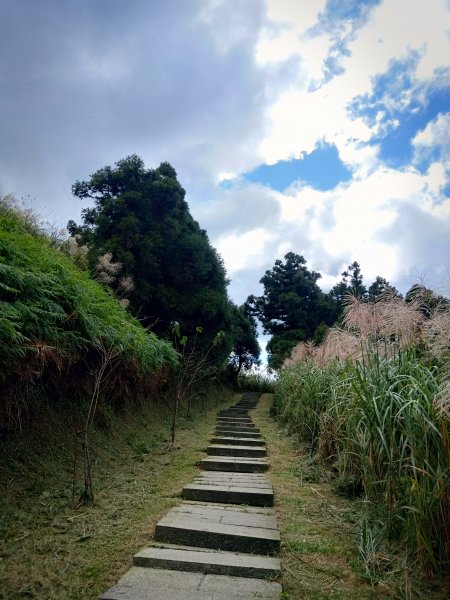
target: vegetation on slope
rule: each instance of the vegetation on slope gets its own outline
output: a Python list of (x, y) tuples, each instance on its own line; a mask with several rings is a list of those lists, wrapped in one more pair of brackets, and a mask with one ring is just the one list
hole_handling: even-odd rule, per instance
[(384, 571), (393, 570), (392, 551), (398, 552), (405, 562), (395, 567), (405, 575), (405, 589), (410, 585), (409, 575), (419, 570), (431, 577), (444, 577), (449, 574), (450, 523), (448, 382), (450, 314), (448, 302), (437, 304), (432, 312), (420, 296), (408, 302), (391, 293), (371, 302), (351, 298), (346, 308), (343, 327), (331, 329), (323, 345), (298, 344), (282, 372), (276, 386), (274, 410), (281, 422), (309, 444), (311, 454), (321, 459), (335, 473), (337, 490), (361, 498), (363, 508), (360, 547), (368, 572), (375, 578)]
[[(170, 508), (180, 502), (179, 495), (183, 486), (192, 481), (210, 435), (219, 406), (225, 407), (232, 403), (229, 392), (217, 387), (211, 387), (206, 395), (192, 403), (190, 419), (184, 407), (180, 415), (176, 447), (168, 450), (171, 409), (166, 402), (147, 399), (123, 406), (114, 411), (103, 405), (91, 433), (91, 447), (96, 496), (96, 503), (90, 507), (73, 505), (72, 486), (74, 475), (74, 441), (76, 437), (76, 408), (68, 401), (60, 404), (57, 410), (47, 406), (41, 407), (38, 418), (27, 424), (27, 432), (14, 432), (0, 439), (0, 484), (3, 490), (0, 496), (0, 599), (9, 600), (24, 598), (39, 600), (93, 600), (110, 587), (130, 568), (133, 555), (152, 539), (154, 525)], [(80, 481), (81, 466), (78, 461), (75, 476)], [(76, 498), (83, 489), (76, 483)]]
[(106, 349), (113, 349), (115, 358), (114, 376), (109, 377), (109, 391), (113, 390), (114, 377), (123, 379), (122, 396), (131, 391), (138, 377), (144, 378), (177, 364), (177, 354), (169, 344), (143, 328), (105, 288), (82, 271), (45, 235), (4, 198), (0, 203), (0, 333), (2, 340), (0, 351), (0, 375), (4, 397), (0, 411), (0, 419), (4, 427), (18, 421), (23, 413), (40, 397), (60, 397), (67, 394), (74, 399), (92, 394), (93, 377)]

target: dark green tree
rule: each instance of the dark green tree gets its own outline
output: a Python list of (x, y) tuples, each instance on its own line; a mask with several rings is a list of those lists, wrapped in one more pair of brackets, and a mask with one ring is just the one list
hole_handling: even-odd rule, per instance
[[(94, 205), (82, 211), (83, 224), (67, 223), (71, 235), (80, 234), (80, 243), (89, 245), (89, 261), (91, 269), (95, 270), (100, 257), (112, 252), (113, 260), (122, 263), (121, 275), (133, 277), (134, 288), (129, 297), (131, 310), (141, 321), (159, 335), (170, 338), (170, 323), (177, 320), (189, 340), (193, 337), (198, 326), (204, 328), (199, 350), (209, 347), (218, 331), (228, 329), (231, 323), (231, 309), (226, 288), (228, 283), (222, 260), (210, 243), (206, 233), (191, 216), (183, 189), (172, 166), (162, 162), (157, 169), (146, 169), (141, 157), (133, 155), (117, 162), (114, 168), (107, 166), (94, 173), (88, 181), (77, 181), (72, 188), (74, 196), (93, 201)], [(223, 359), (230, 352), (231, 344), (227, 348), (223, 345), (220, 352)], [(113, 285), (120, 286), (120, 278)]]
[(376, 300), (380, 296), (388, 292), (393, 295), (400, 298), (401, 296), (397, 289), (393, 286), (384, 278), (380, 276), (377, 276), (373, 283), (369, 287), (367, 291), (367, 296), (370, 301)]
[(349, 265), (347, 270), (342, 273), (343, 280), (347, 284), (349, 292), (353, 295), (361, 299), (367, 299), (367, 290), (363, 282), (363, 278), (360, 267), (359, 262), (355, 261), (350, 265)]
[(260, 281), (264, 287), (264, 293), (261, 297), (250, 296), (248, 300), (252, 313), (260, 319), (265, 332), (271, 334), (272, 338), (268, 344), (269, 366), (273, 368), (279, 368), (294, 346), (300, 341), (313, 339), (317, 328), (323, 323), (330, 326), (333, 321), (331, 300), (322, 292), (317, 283), (321, 276), (320, 273), (308, 270), (304, 257), (291, 252), (284, 256), (284, 262), (277, 260), (272, 270), (268, 270)]
[(362, 299), (368, 299), (368, 293), (364, 284), (360, 266), (358, 262), (354, 261), (348, 268), (341, 273), (342, 280), (331, 289), (328, 295), (329, 300), (332, 306), (333, 317), (333, 321), (338, 321), (341, 319), (345, 302), (345, 297), (350, 294)]
[(257, 337), (257, 324), (255, 319), (250, 313), (248, 306), (246, 304), (233, 307), (233, 331), (234, 343), (229, 361), (231, 366), (234, 381), (236, 381), (242, 369), (247, 370), (254, 365), (259, 365), (260, 349)]

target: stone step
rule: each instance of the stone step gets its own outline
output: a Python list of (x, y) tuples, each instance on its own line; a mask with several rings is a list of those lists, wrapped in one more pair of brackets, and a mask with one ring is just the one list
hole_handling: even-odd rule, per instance
[(252, 431), (236, 432), (236, 430), (230, 430), (229, 428), (222, 431), (215, 430), (214, 435), (224, 437), (234, 437), (239, 436), (239, 438), (256, 439), (262, 439), (260, 433)]
[(265, 441), (261, 438), (233, 437), (221, 436), (217, 436), (210, 440), (212, 444), (229, 445), (252, 446), (265, 446)]
[(270, 480), (265, 475), (261, 474), (236, 473), (230, 472), (213, 472), (201, 471), (191, 484), (208, 486), (235, 487), (239, 489), (242, 488), (249, 488), (265, 490), (272, 492), (272, 485)]
[(251, 423), (252, 419), (246, 414), (232, 414), (228, 413), (226, 414), (218, 414), (216, 418), (218, 419), (239, 420), (244, 420)]
[(267, 455), (266, 447), (255, 447), (235, 445), (219, 444), (212, 444), (207, 447), (206, 451), (208, 455), (213, 456), (220, 456), (243, 457), (263, 457)]
[(280, 600), (282, 588), (279, 583), (267, 581), (263, 579), (238, 577), (199, 573), (189, 573), (181, 571), (140, 567), (132, 567), (119, 581), (115, 586), (105, 593), (99, 596), (99, 600)]
[(221, 424), (228, 425), (244, 425), (247, 427), (254, 427), (255, 425), (251, 419), (250, 420), (250, 416), (248, 419), (242, 418), (237, 419), (236, 417), (217, 417), (217, 421), (216, 422)]
[(273, 489), (262, 485), (242, 484), (229, 484), (218, 482), (213, 482), (203, 481), (201, 482), (195, 482), (184, 487), (182, 493), (183, 499), (198, 501), (215, 503), (244, 504), (252, 506), (273, 506)]
[(216, 456), (202, 459), (200, 463), (200, 467), (205, 470), (212, 471), (221, 471), (247, 473), (262, 473), (268, 470), (269, 466), (266, 459), (239, 457), (241, 458)]
[(229, 412), (225, 413), (218, 413), (217, 417), (215, 418), (222, 419), (240, 419), (251, 420), (251, 417), (245, 412), (236, 413), (236, 412), (232, 413)]
[(270, 480), (265, 474), (259, 473), (251, 473), (229, 472), (224, 471), (220, 472), (200, 471), (198, 475), (195, 477), (195, 481), (204, 479), (217, 481), (217, 480), (221, 479), (229, 481), (236, 481), (238, 482), (243, 481), (257, 483), (263, 483), (267, 485), (272, 485)]
[(246, 426), (235, 426), (232, 424), (227, 424), (223, 425), (221, 424), (217, 424), (216, 427), (216, 431), (228, 431), (232, 430), (236, 432), (241, 432), (256, 433), (260, 434), (260, 429), (258, 428)]
[(134, 566), (163, 569), (173, 569), (179, 571), (199, 572), (207, 574), (226, 575), (238, 577), (272, 578), (280, 575), (281, 567), (279, 559), (274, 557), (219, 551), (208, 549), (200, 549), (193, 547), (169, 545), (155, 545), (151, 544), (135, 555), (133, 561)]
[(170, 510), (156, 525), (154, 540), (161, 542), (230, 551), (261, 554), (273, 554), (279, 550), (280, 542), (280, 534), (276, 527), (276, 521), (274, 513), (269, 514), (252, 511), (243, 508), (235, 507), (230, 511), (221, 505), (193, 504), (184, 503)]

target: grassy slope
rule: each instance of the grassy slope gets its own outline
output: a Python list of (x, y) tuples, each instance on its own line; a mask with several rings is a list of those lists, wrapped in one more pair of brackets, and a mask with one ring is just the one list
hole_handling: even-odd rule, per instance
[[(269, 474), (274, 486), (277, 516), (282, 539), (282, 550), (281, 554), (283, 573), (281, 581), (285, 600), (366, 600), (404, 598), (398, 573), (392, 578), (387, 571), (372, 587), (358, 556), (357, 507), (355, 502), (336, 496), (318, 467), (314, 467), (308, 455), (301, 448), (295, 447), (292, 439), (286, 436), (268, 415), (273, 396), (265, 393), (257, 408), (252, 415), (267, 440), (271, 467)], [(426, 594), (429, 599), (444, 600), (446, 593), (442, 588), (434, 590), (428, 589)]]
[[(109, 425), (95, 431), (93, 445), (95, 453), (94, 480), (96, 506), (73, 508), (71, 496), (72, 488), (74, 435), (71, 425), (73, 415), (69, 410), (58, 414), (42, 411), (34, 426), (26, 435), (0, 442), (0, 454), (6, 458), (0, 463), (0, 484), (3, 491), (0, 502), (0, 599), (5, 600), (24, 598), (69, 600), (92, 599), (113, 584), (129, 568), (133, 554), (146, 543), (158, 518), (179, 501), (180, 488), (192, 479), (211, 433), (219, 402), (230, 404), (231, 396), (218, 391), (206, 401), (204, 411), (199, 406), (191, 420), (180, 418), (176, 450), (168, 450), (170, 412), (166, 407), (149, 404), (120, 415), (105, 413), (103, 421)], [(81, 473), (77, 472), (77, 483), (81, 484)]]
[[(79, 270), (70, 258), (53, 246), (49, 238), (28, 226), (22, 217), (0, 199), (0, 337), (3, 342), (0, 346), (0, 378), (20, 378), (23, 388), (16, 398), (7, 397), (8, 411), (2, 408), (5, 418), (17, 414), (26, 386), (32, 382), (38, 388), (46, 371), (50, 372), (58, 389), (65, 389), (64, 385), (70, 377), (70, 369), (79, 362), (84, 373), (87, 369), (84, 360), (88, 357), (91, 364), (94, 355), (104, 348), (114, 348), (117, 355), (116, 365), (136, 376), (152, 373), (165, 366), (177, 364), (177, 356), (170, 344), (157, 338), (134, 319), (110, 292), (89, 276), (88, 272)], [(15, 389), (14, 381), (8, 384)]]

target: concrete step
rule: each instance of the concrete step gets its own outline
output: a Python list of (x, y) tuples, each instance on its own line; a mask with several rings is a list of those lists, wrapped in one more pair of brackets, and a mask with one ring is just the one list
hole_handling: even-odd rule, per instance
[(237, 426), (242, 425), (248, 427), (255, 427), (255, 425), (251, 419), (247, 420), (243, 419), (238, 419), (230, 417), (217, 417), (216, 422), (216, 423), (225, 424), (231, 424)]
[(185, 486), (182, 491), (182, 497), (186, 500), (216, 503), (239, 504), (243, 504), (251, 506), (273, 506), (273, 490), (271, 485), (265, 485), (261, 483), (256, 484), (249, 482), (228, 482), (221, 480), (214, 481), (202, 479), (194, 481), (194, 483)]
[(258, 433), (259, 434), (260, 433), (260, 429), (253, 426), (238, 426), (231, 424), (217, 424), (216, 427), (216, 431), (228, 431), (232, 430), (236, 432)]
[(268, 470), (269, 466), (266, 460), (261, 458), (231, 457), (216, 456), (202, 459), (200, 466), (203, 470), (248, 473), (261, 473)]
[(192, 547), (163, 544), (158, 545), (152, 544), (135, 555), (133, 561), (134, 566), (164, 569), (173, 569), (179, 571), (199, 572), (207, 574), (226, 575), (238, 577), (272, 578), (280, 575), (281, 567), (279, 559), (274, 557), (253, 555), (196, 548)]
[(215, 418), (222, 419), (242, 419), (246, 420), (251, 421), (251, 417), (246, 413), (218, 413), (217, 417)]
[(279, 583), (254, 578), (238, 577), (198, 573), (188, 573), (180, 571), (165, 569), (156, 569), (140, 567), (132, 567), (119, 581), (114, 587), (100, 596), (98, 600), (280, 600), (282, 588)]
[(239, 436), (240, 438), (255, 439), (261, 439), (261, 434), (257, 432), (252, 431), (236, 432), (235, 430), (231, 430), (228, 428), (223, 431), (216, 430), (213, 435), (224, 437), (234, 437)]
[(217, 480), (215, 479), (222, 477), (231, 480), (237, 480), (259, 482), (268, 482), (271, 486), (271, 482), (267, 475), (259, 473), (246, 473), (232, 472), (234, 473), (226, 472), (216, 472), (212, 473), (207, 471), (200, 471), (194, 479), (205, 478)]
[(218, 436), (211, 439), (211, 443), (216, 444), (224, 445), (257, 446), (265, 446), (265, 441), (261, 438), (234, 437)]
[(221, 456), (244, 457), (263, 457), (267, 455), (266, 447), (255, 447), (234, 445), (220, 444), (212, 444), (207, 447), (206, 451), (208, 455), (213, 456)]
[(279, 550), (280, 542), (280, 534), (276, 527), (275, 513), (259, 512), (269, 509), (255, 509), (232, 507), (229, 511), (226, 507), (219, 505), (197, 504), (184, 503), (174, 508), (156, 524), (154, 540), (160, 542), (230, 551), (258, 554), (273, 554)]

